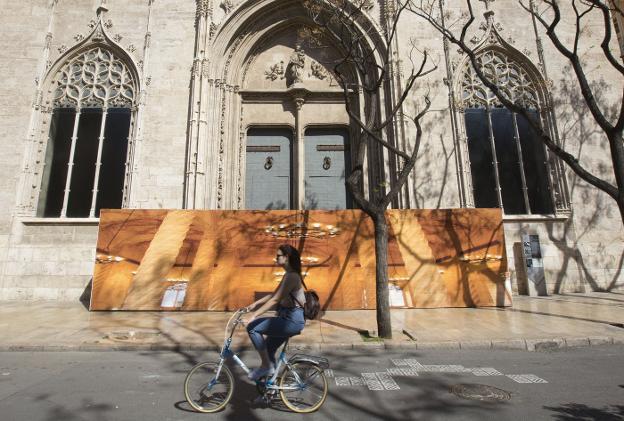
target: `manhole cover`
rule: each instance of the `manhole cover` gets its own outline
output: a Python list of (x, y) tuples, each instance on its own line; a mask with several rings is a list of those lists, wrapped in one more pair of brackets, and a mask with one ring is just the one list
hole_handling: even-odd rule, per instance
[(457, 396), (466, 399), (485, 401), (503, 401), (508, 400), (512, 397), (510, 393), (501, 389), (492, 386), (480, 384), (459, 384), (451, 387), (451, 392)]

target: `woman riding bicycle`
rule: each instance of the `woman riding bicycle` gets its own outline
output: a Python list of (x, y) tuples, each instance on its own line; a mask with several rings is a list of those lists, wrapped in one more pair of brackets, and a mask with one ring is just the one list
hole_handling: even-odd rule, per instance
[[(287, 244), (282, 244), (278, 249), (276, 256), (276, 263), (284, 268), (286, 272), (277, 288), (272, 295), (268, 295), (258, 300), (247, 307), (250, 312), (256, 309), (246, 320), (248, 334), (261, 359), (261, 366), (251, 371), (248, 377), (254, 381), (264, 376), (272, 376), (275, 371), (275, 352), (283, 344), (287, 338), (298, 334), (303, 330), (305, 323), (303, 308), (305, 297), (301, 274), (301, 261), (299, 252), (293, 247)], [(277, 317), (260, 317), (277, 304)]]

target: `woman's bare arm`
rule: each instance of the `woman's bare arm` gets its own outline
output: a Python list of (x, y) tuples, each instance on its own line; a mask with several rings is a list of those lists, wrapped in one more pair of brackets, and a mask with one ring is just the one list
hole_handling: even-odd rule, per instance
[(265, 295), (265, 296), (259, 299), (248, 306), (247, 305), (247, 310), (252, 311), (260, 305), (265, 303), (270, 299), (272, 295), (268, 294), (270, 295)]
[(260, 316), (270, 309), (275, 305), (280, 302), (287, 293), (287, 291), (293, 288), (289, 288), (291, 283), (287, 273), (282, 280), (274, 293), (270, 296), (262, 297), (266, 300), (262, 306), (257, 310), (256, 310), (252, 316), (252, 318), (256, 318)]

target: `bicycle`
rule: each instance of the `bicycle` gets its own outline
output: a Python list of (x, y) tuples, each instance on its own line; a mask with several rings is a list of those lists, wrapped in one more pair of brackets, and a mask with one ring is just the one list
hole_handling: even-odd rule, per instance
[[(327, 396), (328, 384), (324, 371), (330, 365), (326, 358), (300, 354), (296, 354), (286, 359), (287, 339), (283, 346), (278, 359), (275, 372), (270, 378), (264, 377), (256, 381), (256, 388), (267, 406), (278, 393), (285, 406), (296, 413), (307, 413), (315, 411), (323, 404)], [(249, 311), (244, 308), (236, 311), (228, 321), (226, 325), (224, 342), (220, 352), (220, 359), (216, 362), (200, 362), (193, 367), (187, 375), (184, 384), (184, 393), (187, 401), (196, 411), (208, 413), (216, 412), (224, 408), (233, 396), (234, 388), (234, 378), (230, 370), (225, 364), (226, 359), (231, 359), (248, 374), (252, 371), (243, 362), (231, 349), (233, 335), (238, 325), (243, 324), (242, 315)]]

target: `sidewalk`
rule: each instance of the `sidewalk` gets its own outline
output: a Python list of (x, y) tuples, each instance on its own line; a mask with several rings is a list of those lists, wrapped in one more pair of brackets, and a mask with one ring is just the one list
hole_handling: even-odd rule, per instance
[[(429, 349), (433, 348), (456, 349), (522, 349), (531, 351), (557, 348), (611, 344), (624, 344), (624, 293), (590, 293), (584, 294), (555, 295), (547, 297), (514, 297), (513, 308), (499, 308), (392, 309), (393, 340), (382, 341), (365, 341), (360, 332), (375, 333), (375, 310), (339, 311), (326, 312), (321, 320), (309, 322), (303, 334), (291, 339), (291, 348), (310, 349), (359, 349), (380, 348)], [(53, 351), (156, 350), (217, 350), (223, 341), (225, 324), (232, 313), (215, 312), (90, 312), (80, 303), (36, 302), (0, 302), (0, 351)], [(243, 329), (239, 329), (234, 343), (236, 348), (251, 346)]]

